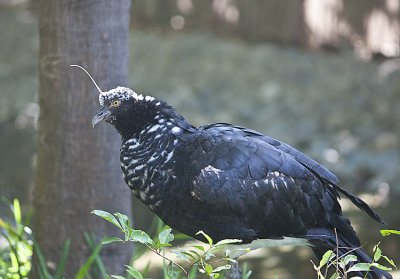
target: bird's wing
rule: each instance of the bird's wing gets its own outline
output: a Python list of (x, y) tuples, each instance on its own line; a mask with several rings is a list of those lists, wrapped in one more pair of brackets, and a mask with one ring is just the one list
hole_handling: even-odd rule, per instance
[(341, 209), (337, 199), (338, 195), (332, 184), (338, 180), (335, 176), (319, 164), (293, 148), (289, 146), (250, 130), (225, 124), (214, 124), (198, 129), (196, 140), (196, 150), (192, 151), (191, 169), (198, 170), (194, 173), (192, 195), (201, 202), (206, 203), (208, 207), (224, 214), (234, 216), (240, 219), (243, 226), (250, 226), (256, 233), (259, 238), (266, 238), (286, 236), (306, 237), (310, 232), (319, 233), (314, 229), (328, 226), (340, 228), (346, 234), (355, 235), (348, 221), (341, 216)]
[(245, 162), (250, 172), (250, 177), (257, 180), (264, 177), (269, 172), (278, 172), (293, 178), (311, 179), (312, 180), (318, 179), (320, 183), (336, 185), (339, 182), (337, 177), (326, 168), (296, 149), (284, 143), (255, 131), (240, 127), (222, 123), (218, 123), (202, 127), (199, 129), (202, 151), (208, 152), (208, 160), (213, 160), (213, 163), (217, 168), (242, 167)]
[(362, 200), (348, 191), (338, 186), (339, 180), (335, 175), (322, 165), (317, 162), (298, 150), (287, 144), (279, 141), (273, 138), (263, 135), (256, 131), (245, 128), (239, 127), (235, 127), (242, 130), (248, 135), (252, 135), (260, 137), (265, 142), (270, 144), (280, 150), (291, 156), (298, 162), (305, 166), (306, 168), (314, 173), (327, 184), (331, 185), (333, 190), (337, 193), (334, 194), (340, 199), (339, 192), (344, 195), (348, 198), (359, 208), (364, 211), (372, 218), (380, 223), (385, 224), (384, 220), (374, 211)]

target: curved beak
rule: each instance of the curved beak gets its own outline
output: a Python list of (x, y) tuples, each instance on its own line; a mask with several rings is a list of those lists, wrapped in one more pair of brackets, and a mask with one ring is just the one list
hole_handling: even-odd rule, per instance
[(92, 119), (92, 125), (94, 128), (96, 124), (97, 124), (109, 116), (112, 113), (109, 110), (104, 107), (101, 107), (98, 112)]

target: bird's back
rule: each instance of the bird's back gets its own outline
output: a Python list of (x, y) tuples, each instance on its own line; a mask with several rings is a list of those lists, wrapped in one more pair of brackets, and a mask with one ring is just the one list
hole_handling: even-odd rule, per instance
[[(307, 237), (308, 231), (314, 227), (329, 226), (343, 227), (343, 232), (355, 234), (347, 221), (342, 222), (341, 211), (333, 185), (329, 181), (336, 181), (336, 177), (319, 164), (287, 145), (282, 147), (280, 142), (253, 131), (225, 124), (214, 124), (198, 128), (195, 132), (183, 133), (178, 139), (174, 154), (174, 173), (177, 179), (167, 187), (171, 198), (165, 208), (167, 223), (172, 223), (175, 228), (193, 236), (198, 230), (203, 230), (217, 240), (228, 238), (238, 238), (249, 241), (259, 238), (277, 238), (285, 236)], [(175, 215), (171, 218), (170, 213), (171, 207)], [(300, 162), (299, 158), (305, 162)]]

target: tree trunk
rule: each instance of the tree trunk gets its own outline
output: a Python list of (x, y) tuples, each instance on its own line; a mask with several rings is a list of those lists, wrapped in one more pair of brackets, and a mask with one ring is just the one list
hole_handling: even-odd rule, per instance
[[(63, 245), (67, 239), (71, 239), (71, 245), (65, 273), (66, 278), (73, 278), (77, 271), (87, 259), (90, 253), (83, 236), (84, 232), (94, 233), (97, 239), (117, 232), (112, 225), (89, 213), (94, 209), (102, 209), (111, 212), (118, 211), (130, 215), (130, 194), (122, 179), (119, 160), (120, 139), (110, 125), (100, 125), (93, 130), (91, 126), (91, 118), (98, 109), (98, 93), (88, 77), (81, 70), (68, 66), (72, 64), (82, 65), (90, 71), (104, 91), (119, 85), (126, 86), (128, 79), (129, 0), (110, 1), (106, 0), (89, 1), (73, 0), (39, 0), (40, 49), (39, 56), (39, 103), (41, 111), (39, 119), (37, 165), (33, 202), (34, 212), (34, 236), (47, 261), (56, 264), (59, 260)], [(107, 246), (102, 248), (102, 258), (109, 274), (121, 274), (133, 251), (125, 246)], [(34, 260), (37, 266), (36, 256)]]

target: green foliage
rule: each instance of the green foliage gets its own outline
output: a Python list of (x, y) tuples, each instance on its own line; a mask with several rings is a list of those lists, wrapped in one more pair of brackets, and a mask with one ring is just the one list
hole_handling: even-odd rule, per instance
[(52, 276), (47, 267), (46, 261), (44, 256), (41, 250), (37, 244), (35, 242), (34, 246), (35, 252), (37, 256), (39, 264), (36, 268), (37, 268), (36, 272), (38, 273), (40, 279), (63, 279), (64, 277), (64, 273), (65, 265), (67, 260), (70, 247), (70, 243), (71, 244), (69, 239), (67, 239), (62, 250), (62, 252), (60, 260), (58, 264), (55, 272)]
[[(18, 200), (14, 199), (13, 203), (8, 202), (13, 221), (9, 221), (0, 217), (0, 239), (3, 238), (6, 242), (6, 246), (0, 246), (0, 278), (9, 279), (23, 279), (28, 278), (31, 269), (35, 269), (40, 279), (61, 279), (65, 278), (65, 267), (68, 259), (71, 243), (69, 239), (64, 243), (59, 262), (56, 266), (55, 272), (51, 273), (47, 267), (46, 260), (39, 246), (32, 239), (32, 232), (29, 226), (30, 214), (23, 220), (20, 204)], [(99, 243), (96, 244), (93, 238), (89, 234), (85, 233), (84, 237), (91, 251), (92, 251), (86, 262), (81, 266), (74, 278), (78, 279), (90, 278), (94, 268), (97, 272), (93, 278), (109, 278), (103, 264), (99, 254), (103, 245)], [(38, 260), (38, 266), (32, 266), (32, 259), (33, 250), (34, 250)]]
[[(130, 221), (126, 215), (119, 213), (111, 214), (101, 210), (94, 210), (92, 213), (112, 223), (122, 231), (124, 235), (124, 240), (118, 237), (112, 236), (103, 240), (102, 244), (108, 244), (114, 242), (133, 242), (142, 244), (154, 253), (163, 258), (165, 263), (163, 269), (165, 278), (172, 279), (185, 278), (196, 279), (198, 271), (211, 279), (224, 278), (227, 271), (231, 268), (231, 264), (237, 262), (229, 257), (230, 251), (223, 249), (228, 245), (240, 242), (242, 240), (232, 239), (227, 239), (214, 243), (212, 239), (204, 231), (199, 231), (196, 235), (202, 235), (209, 245), (198, 245), (185, 249), (179, 247), (171, 250), (177, 259), (180, 259), (187, 263), (186, 267), (180, 264), (166, 255), (166, 247), (172, 246), (171, 243), (175, 238), (171, 228), (165, 228), (160, 231), (157, 236), (153, 239), (145, 232), (140, 230), (136, 230), (131, 227)], [(139, 271), (132, 266), (127, 266), (127, 277), (112, 275), (111, 278), (122, 279), (132, 278), (139, 279), (143, 279), (143, 272)], [(248, 279), (252, 273), (246, 269), (243, 278)], [(220, 253), (224, 250), (224, 255), (220, 257), (215, 256)]]
[(249, 268), (248, 267), (246, 263), (245, 262), (242, 268), (242, 279), (249, 279), (252, 273), (252, 271), (247, 269)]
[[(374, 246), (373, 251), (374, 252), (373, 259), (371, 263), (353, 263), (358, 261), (356, 256), (350, 253), (340, 256), (332, 250), (330, 250), (325, 253), (320, 261), (318, 266), (313, 263), (314, 268), (317, 272), (318, 279), (360, 279), (360, 277), (349, 277), (351, 272), (358, 272), (356, 271), (366, 272), (370, 271), (371, 268), (375, 268), (383, 270), (388, 271), (392, 270), (392, 268), (378, 263), (379, 260), (383, 259), (393, 267), (397, 268), (394, 261), (383, 255), (378, 242), (378, 244)], [(331, 268), (335, 270), (333, 274), (329, 274), (328, 272)]]
[(31, 231), (27, 225), (29, 222), (29, 217), (23, 221), (20, 205), (18, 200), (14, 199), (13, 203), (10, 206), (10, 211), (13, 217), (13, 221), (8, 222), (7, 220), (0, 218), (0, 236), (6, 240), (6, 247), (0, 247), (0, 278), (9, 279), (17, 279), (28, 278), (27, 276), (31, 269), (32, 243), (30, 239)]
[(101, 242), (95, 246), (93, 247), (94, 246), (91, 247), (92, 251), (86, 262), (84, 263), (78, 271), (77, 276), (76, 274), (75, 279), (82, 279), (87, 278), (88, 275), (91, 270), (92, 265), (95, 264), (98, 266), (101, 272), (102, 276), (102, 278), (108, 278), (107, 274), (106, 274), (104, 266), (99, 255), (102, 248)]
[[(102, 278), (106, 279), (109, 278), (105, 270), (104, 264), (103, 264), (99, 254), (102, 248), (101, 243), (95, 244), (92, 237), (85, 233), (85, 238), (92, 252), (84, 264), (80, 268), (74, 277), (75, 279), (79, 279), (92, 278), (91, 273), (93, 265), (99, 270), (99, 274), (95, 274), (93, 278)], [(47, 266), (45, 258), (39, 247), (35, 242), (34, 246), (35, 252), (38, 259), (39, 265), (35, 267), (40, 279), (65, 279), (65, 266), (67, 262), (71, 243), (70, 239), (67, 239), (62, 250), (61, 256), (59, 262), (56, 266), (56, 271), (52, 275)]]
[(382, 236), (387, 236), (392, 234), (399, 235), (400, 235), (400, 231), (398, 230), (382, 230), (380, 231)]

